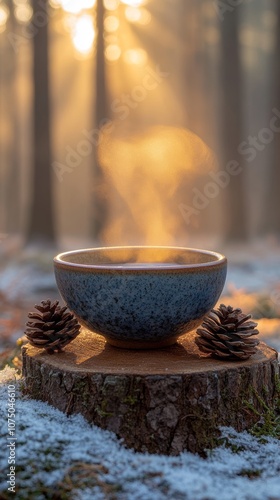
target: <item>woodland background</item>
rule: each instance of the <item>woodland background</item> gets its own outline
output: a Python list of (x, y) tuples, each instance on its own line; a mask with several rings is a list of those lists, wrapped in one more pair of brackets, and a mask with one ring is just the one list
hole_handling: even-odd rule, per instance
[[(280, 12), (280, 0), (0, 0), (0, 369), (0, 399), (3, 403), (3, 442), (7, 443), (7, 384), (14, 383), (15, 371), (21, 369), (20, 347), (26, 340), (24, 334), (27, 312), (44, 298), (60, 299), (54, 278), (52, 259), (59, 251), (92, 246), (138, 244), (196, 246), (224, 252), (228, 259), (228, 277), (221, 301), (243, 309), (258, 321), (259, 338), (280, 352)], [(258, 431), (271, 435), (260, 439), (228, 429), (223, 430), (223, 444), (205, 459), (190, 454), (174, 457), (135, 454), (118, 443), (114, 436), (98, 428), (92, 429), (79, 416), (67, 417), (46, 405), (21, 396), (17, 393), (17, 486), (23, 498), (117, 498), (157, 500), (176, 498), (213, 498), (244, 499), (268, 500), (279, 497), (279, 415), (265, 408)], [(7, 498), (7, 483), (0, 483), (0, 497)], [(4, 454), (0, 466), (8, 467)]]
[[(246, 241), (270, 235), (279, 239), (280, 227), (279, 207), (280, 193), (280, 132), (269, 131), (271, 117), (276, 116), (275, 126), (280, 127), (280, 3), (272, 0), (163, 0), (4, 0), (0, 1), (0, 230), (3, 242), (8, 237), (19, 234), (23, 244), (38, 242), (59, 243), (63, 248), (80, 247), (83, 241), (92, 244), (188, 244), (202, 235), (210, 241), (214, 236), (220, 241)], [(209, 174), (213, 169), (213, 160), (186, 130), (196, 133), (217, 156), (216, 170), (224, 170), (231, 159), (239, 163), (241, 174), (232, 175), (226, 188), (206, 187), (213, 180)], [(190, 212), (196, 192), (202, 193), (209, 188), (209, 198), (197, 200), (201, 209)], [(113, 120), (108, 133), (102, 131), (103, 119)], [(91, 151), (85, 138), (93, 130)], [(149, 90), (143, 88), (143, 81), (149, 82)], [(245, 154), (250, 142), (253, 149)]]

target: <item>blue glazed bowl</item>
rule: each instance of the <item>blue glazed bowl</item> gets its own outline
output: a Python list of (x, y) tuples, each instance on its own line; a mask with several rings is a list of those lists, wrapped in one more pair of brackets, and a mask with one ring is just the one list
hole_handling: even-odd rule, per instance
[(80, 323), (92, 331), (104, 336), (109, 343), (117, 347), (132, 348), (146, 348), (163, 347), (175, 343), (179, 336), (197, 327), (202, 321), (204, 317), (215, 305), (222, 291), (226, 279), (227, 261), (223, 255), (213, 252), (195, 249), (171, 247), (110, 247), (86, 249), (63, 253), (54, 258), (55, 276), (60, 293), (71, 311), (76, 315)]

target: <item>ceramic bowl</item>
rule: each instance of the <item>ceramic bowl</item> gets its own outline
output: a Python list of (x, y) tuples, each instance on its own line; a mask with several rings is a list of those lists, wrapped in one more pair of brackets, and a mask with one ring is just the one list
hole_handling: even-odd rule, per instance
[(60, 293), (71, 311), (76, 315), (80, 323), (93, 332), (103, 335), (109, 343), (118, 347), (131, 348), (150, 348), (167, 346), (175, 342), (179, 336), (196, 328), (216, 303), (222, 291), (226, 279), (227, 261), (223, 255), (209, 251), (188, 248), (166, 247), (109, 247), (85, 249), (63, 253), (54, 258), (55, 276)]

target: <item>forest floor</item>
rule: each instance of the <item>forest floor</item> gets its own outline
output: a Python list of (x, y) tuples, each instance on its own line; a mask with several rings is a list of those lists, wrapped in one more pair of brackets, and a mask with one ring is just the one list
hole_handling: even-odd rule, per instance
[[(278, 413), (273, 416), (273, 436), (257, 437), (246, 432), (238, 434), (232, 429), (223, 429), (220, 444), (216, 449), (208, 453), (205, 459), (187, 452), (177, 457), (158, 456), (133, 452), (126, 449), (114, 435), (89, 424), (80, 416), (68, 417), (46, 404), (28, 399), (22, 395), (20, 377), (14, 368), (20, 370), (20, 350), (16, 343), (23, 336), (27, 313), (35, 304), (46, 298), (59, 298), (52, 270), (52, 251), (38, 254), (32, 252), (19, 256), (10, 252), (9, 256), (0, 254), (0, 368), (0, 411), (1, 419), (0, 438), (1, 448), (5, 450), (7, 443), (7, 406), (8, 384), (15, 384), (17, 388), (16, 407), (17, 442), (16, 499), (22, 500), (26, 499), (137, 500), (178, 500), (210, 500), (218, 498), (222, 500), (280, 500), (280, 440), (280, 417)], [(278, 246), (264, 244), (254, 248), (231, 248), (223, 250), (229, 258), (229, 268), (226, 286), (220, 302), (242, 308), (246, 313), (250, 313), (259, 321), (260, 338), (280, 352), (280, 252)], [(12, 498), (4, 475), (0, 482), (0, 499)], [(0, 470), (7, 471), (8, 452), (0, 457)]]

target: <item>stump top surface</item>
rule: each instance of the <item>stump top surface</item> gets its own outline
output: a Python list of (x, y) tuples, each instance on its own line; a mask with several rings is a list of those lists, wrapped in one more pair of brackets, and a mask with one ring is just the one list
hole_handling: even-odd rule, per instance
[(276, 351), (262, 342), (258, 345), (258, 352), (246, 361), (227, 361), (213, 359), (199, 351), (194, 341), (196, 333), (193, 331), (179, 338), (176, 344), (162, 349), (142, 350), (132, 350), (116, 348), (108, 344), (102, 336), (93, 333), (82, 326), (80, 335), (72, 342), (66, 346), (63, 352), (51, 355), (28, 344), (24, 347), (26, 351), (26, 355), (57, 369), (74, 372), (84, 372), (90, 375), (94, 373), (132, 375), (178, 375), (237, 368), (261, 364), (265, 362), (274, 360), (278, 357)]

